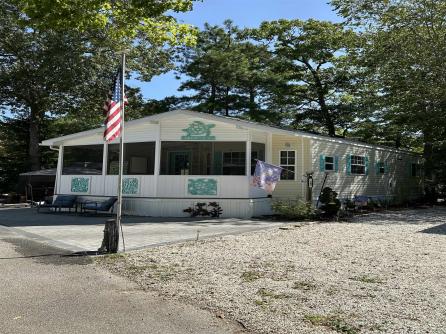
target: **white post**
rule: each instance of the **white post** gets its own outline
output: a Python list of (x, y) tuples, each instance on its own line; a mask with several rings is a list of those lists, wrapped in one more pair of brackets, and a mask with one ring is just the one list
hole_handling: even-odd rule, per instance
[(108, 164), (108, 145), (106, 141), (104, 141), (103, 150), (103, 158), (102, 173), (101, 178), (102, 176), (102, 194), (105, 195), (105, 189), (106, 179)]
[(272, 133), (269, 133), (267, 134), (266, 145), (265, 160), (266, 162), (271, 164), (273, 163), (272, 150), (272, 137), (273, 137)]
[(155, 143), (155, 147), (154, 176), (154, 182), (155, 180), (154, 189), (154, 197), (157, 197), (158, 193), (158, 185), (160, 172), (160, 168), (161, 148), (161, 126), (159, 122), (158, 124), (158, 130), (157, 137)]
[(252, 134), (248, 133), (248, 138), (246, 144), (246, 175), (249, 177), (251, 174), (251, 135)]
[(58, 160), (56, 172), (55, 184), (53, 193), (56, 195), (60, 193), (60, 188), (62, 171), (63, 167), (63, 156), (64, 146), (62, 145), (59, 146), (58, 155)]
[[(122, 61), (121, 84), (121, 95), (120, 99), (121, 107), (121, 119), (120, 142), (119, 166), (118, 189), (118, 195), (117, 212), (117, 216), (116, 220), (117, 226), (118, 231), (122, 231), (121, 228), (122, 204), (122, 185), (123, 173), (124, 151), (124, 128), (125, 118), (124, 107), (125, 109), (124, 100), (124, 91), (125, 69), (125, 53), (122, 53)], [(118, 247), (119, 250), (119, 244)]]

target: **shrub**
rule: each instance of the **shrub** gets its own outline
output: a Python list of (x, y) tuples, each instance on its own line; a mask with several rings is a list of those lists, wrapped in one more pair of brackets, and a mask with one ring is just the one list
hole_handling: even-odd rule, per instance
[(310, 219), (315, 217), (315, 211), (311, 204), (312, 203), (307, 203), (300, 200), (295, 201), (277, 201), (273, 202), (272, 207), (273, 211), (281, 217), (286, 219), (293, 220), (301, 220)]

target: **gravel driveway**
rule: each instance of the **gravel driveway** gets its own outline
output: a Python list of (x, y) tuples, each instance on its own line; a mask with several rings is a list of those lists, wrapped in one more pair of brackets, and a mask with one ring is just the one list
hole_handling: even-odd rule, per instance
[(143, 287), (175, 299), (185, 300), (216, 312), (218, 316), (234, 318), (254, 333), (446, 333), (446, 208), (419, 210), (408, 210), (369, 214), (356, 217), (353, 222), (338, 223), (291, 224), (286, 227), (194, 242), (159, 247), (101, 260), (108, 268), (131, 278)]

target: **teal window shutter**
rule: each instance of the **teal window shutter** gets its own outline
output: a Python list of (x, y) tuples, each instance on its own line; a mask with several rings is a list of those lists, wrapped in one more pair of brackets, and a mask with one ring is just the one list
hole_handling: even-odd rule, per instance
[(223, 153), (221, 152), (214, 152), (213, 163), (213, 174), (216, 175), (222, 175), (223, 159)]
[(389, 173), (389, 166), (387, 162), (385, 162), (384, 165), (384, 173), (387, 174)]
[(364, 157), (365, 165), (365, 175), (368, 175), (369, 167), (369, 160), (367, 156)]
[(325, 171), (325, 157), (324, 155), (320, 155), (320, 161), (319, 159), (320, 165), (320, 171), (323, 172)]
[(337, 156), (335, 156), (334, 161), (335, 167), (334, 165), (335, 169), (335, 172), (338, 172), (339, 170), (339, 157)]
[(378, 175), (380, 174), (380, 163), (379, 161), (375, 163), (375, 174)]
[(351, 173), (351, 155), (347, 155), (346, 158), (346, 171), (347, 175), (350, 175)]

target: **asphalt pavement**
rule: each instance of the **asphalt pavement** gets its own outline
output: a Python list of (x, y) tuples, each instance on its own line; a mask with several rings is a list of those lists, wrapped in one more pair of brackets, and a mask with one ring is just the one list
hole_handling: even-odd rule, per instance
[(189, 305), (167, 300), (150, 291), (143, 291), (133, 283), (124, 278), (116, 276), (97, 266), (90, 256), (77, 256), (72, 253), (26, 237), (17, 229), (0, 226), (0, 333), (5, 334), (74, 333), (79, 334), (106, 333), (110, 334), (117, 333), (183, 334), (192, 333), (242, 333), (243, 329), (239, 325), (217, 317), (212, 313)]

